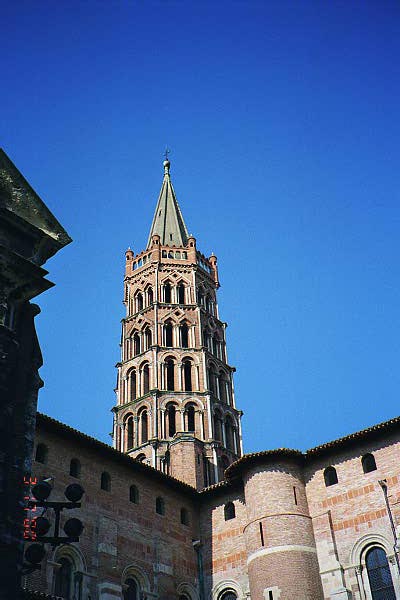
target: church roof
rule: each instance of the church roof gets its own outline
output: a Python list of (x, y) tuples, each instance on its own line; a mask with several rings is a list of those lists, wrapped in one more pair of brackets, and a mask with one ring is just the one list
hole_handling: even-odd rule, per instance
[(170, 165), (169, 159), (163, 162), (164, 168), (164, 176), (150, 232), (148, 242), (147, 248), (151, 247), (151, 240), (153, 235), (160, 235), (160, 245), (171, 246), (186, 246), (189, 235), (179, 207), (169, 173)]

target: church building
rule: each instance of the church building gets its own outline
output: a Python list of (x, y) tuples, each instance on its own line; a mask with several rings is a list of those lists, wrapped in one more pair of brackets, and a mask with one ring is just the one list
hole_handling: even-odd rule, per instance
[(224, 322), (218, 308), (219, 275), (216, 256), (203, 256), (194, 236), (189, 234), (170, 178), (170, 161), (164, 160), (164, 176), (146, 248), (138, 253), (127, 249), (122, 297), (127, 312), (122, 322), (121, 350), (113, 415), (113, 448), (43, 414), (38, 414), (32, 476), (53, 482), (52, 500), (62, 500), (66, 485), (79, 481), (85, 490), (81, 508), (68, 511), (85, 523), (80, 542), (48, 548), (41, 570), (24, 577), (25, 597), (77, 600), (400, 600), (400, 417), (303, 452), (284, 448), (243, 455), (240, 419), (242, 413), (236, 406), (233, 377), (234, 367), (229, 366)]

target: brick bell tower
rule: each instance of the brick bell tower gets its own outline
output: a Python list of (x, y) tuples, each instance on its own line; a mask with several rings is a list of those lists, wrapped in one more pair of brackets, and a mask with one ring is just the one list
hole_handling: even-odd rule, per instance
[(114, 409), (113, 447), (199, 489), (220, 481), (226, 468), (242, 455), (240, 420), (241, 412), (235, 408), (233, 385), (233, 368), (228, 365), (225, 338), (226, 323), (220, 321), (216, 293), (219, 287), (217, 259), (214, 255), (207, 258), (197, 250), (195, 237), (189, 235), (179, 207), (170, 177), (170, 163), (168, 159), (164, 161), (164, 176), (146, 249), (136, 255), (131, 249), (127, 249), (124, 285), (124, 300), (126, 315), (122, 322), (121, 361), (118, 365), (117, 403)]

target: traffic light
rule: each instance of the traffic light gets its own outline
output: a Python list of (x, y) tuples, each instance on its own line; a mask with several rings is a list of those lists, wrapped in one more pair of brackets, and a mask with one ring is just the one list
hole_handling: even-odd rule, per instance
[[(50, 501), (49, 497), (53, 489), (48, 480), (43, 480), (33, 486), (31, 490), (33, 498), (27, 502), (27, 506), (26, 510), (35, 513), (39, 508), (43, 508), (47, 515), (49, 509), (54, 511), (55, 515), (54, 524), (43, 514), (38, 516), (28, 514), (24, 522), (24, 539), (37, 542), (28, 546), (25, 552), (25, 560), (30, 564), (24, 564), (27, 569), (27, 573), (40, 568), (40, 564), (46, 553), (45, 548), (43, 544), (50, 543), (54, 549), (59, 544), (66, 543), (79, 542), (79, 537), (82, 533), (84, 526), (80, 520), (75, 517), (68, 519), (65, 523), (63, 528), (66, 536), (60, 536), (60, 525), (61, 513), (63, 509), (81, 508), (80, 501), (84, 493), (84, 489), (78, 483), (73, 483), (67, 486), (64, 493), (68, 501)], [(53, 524), (54, 526), (53, 535), (48, 535)]]

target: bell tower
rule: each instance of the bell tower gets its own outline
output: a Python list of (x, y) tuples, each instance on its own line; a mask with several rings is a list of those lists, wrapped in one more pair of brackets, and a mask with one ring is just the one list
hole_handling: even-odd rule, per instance
[(170, 163), (167, 158), (163, 163), (164, 175), (146, 249), (137, 255), (129, 248), (126, 253), (124, 287), (124, 301), (126, 315), (122, 322), (121, 361), (117, 364), (118, 374), (113, 434), (115, 448), (199, 489), (223, 480), (224, 470), (242, 455), (241, 442), (240, 413), (235, 406), (233, 380), (234, 369), (228, 365), (225, 337), (226, 323), (220, 320), (217, 299), (219, 282), (216, 256), (205, 257), (196, 247), (196, 239), (188, 233), (170, 177)]

